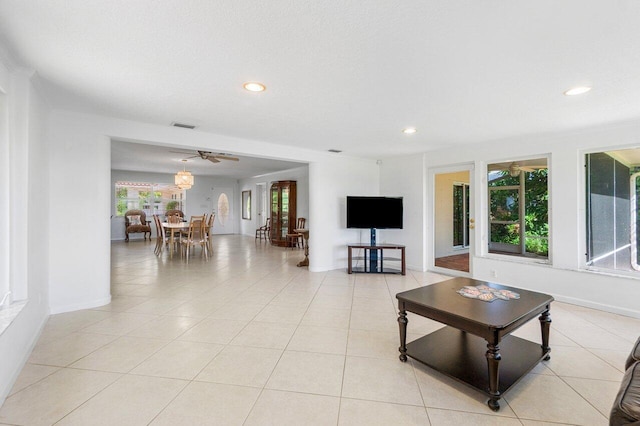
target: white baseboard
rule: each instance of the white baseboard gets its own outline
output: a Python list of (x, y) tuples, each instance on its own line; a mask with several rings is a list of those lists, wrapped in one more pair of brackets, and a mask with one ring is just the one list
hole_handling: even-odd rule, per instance
[(106, 305), (111, 302), (111, 294), (107, 297), (79, 304), (68, 305), (62, 306), (50, 306), (50, 310), (51, 314), (56, 314), (74, 311), (85, 309), (89, 309), (98, 307)]
[(38, 341), (47, 322), (50, 315), (45, 315), (42, 320), (38, 327), (36, 332), (33, 335), (28, 346), (28, 349), (22, 354), (22, 358), (18, 368), (15, 368), (13, 373), (10, 379), (0, 391), (0, 408), (3, 405), (9, 393), (13, 387), (29, 358), (34, 348)]
[(570, 297), (559, 295), (552, 294), (555, 300), (557, 301), (575, 305), (599, 310), (602, 311), (621, 315), (636, 318), (640, 318), (640, 311), (623, 308), (616, 306), (599, 303), (587, 300)]

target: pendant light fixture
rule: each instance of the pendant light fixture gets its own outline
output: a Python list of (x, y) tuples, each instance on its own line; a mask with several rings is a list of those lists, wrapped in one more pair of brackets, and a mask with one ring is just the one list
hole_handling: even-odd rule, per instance
[[(175, 184), (178, 188), (188, 190), (193, 186), (194, 182), (194, 176), (188, 171), (186, 171), (186, 163), (183, 167), (183, 171), (179, 171), (175, 176)], [(188, 161), (185, 159), (181, 160), (185, 163)]]

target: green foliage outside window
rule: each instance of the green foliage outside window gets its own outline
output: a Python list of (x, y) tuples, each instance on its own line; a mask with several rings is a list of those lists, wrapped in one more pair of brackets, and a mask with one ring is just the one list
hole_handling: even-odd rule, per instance
[(139, 198), (139, 202), (140, 208), (144, 208), (144, 206), (149, 204), (151, 200), (151, 191), (139, 191), (138, 194)]
[[(525, 197), (524, 203), (525, 243), (526, 252), (548, 257), (548, 237), (549, 233), (548, 218), (548, 169), (541, 169), (531, 172), (520, 171), (524, 173)], [(517, 220), (519, 207), (518, 203), (517, 190), (492, 190), (490, 204), (492, 220)], [(520, 245), (520, 223), (511, 224), (491, 224), (491, 242), (505, 243), (515, 245)], [(489, 187), (512, 186), (519, 186), (520, 178), (511, 176), (507, 170), (501, 172), (502, 176), (489, 183)]]
[(526, 252), (533, 253), (544, 256), (548, 256), (548, 238), (549, 234), (548, 217), (548, 169), (541, 169), (533, 172), (527, 172), (525, 175), (525, 213)]
[(127, 210), (127, 204), (126, 200), (128, 192), (126, 188), (119, 187), (121, 188), (116, 188), (116, 197), (117, 201), (116, 206), (117, 216), (124, 216), (124, 214)]

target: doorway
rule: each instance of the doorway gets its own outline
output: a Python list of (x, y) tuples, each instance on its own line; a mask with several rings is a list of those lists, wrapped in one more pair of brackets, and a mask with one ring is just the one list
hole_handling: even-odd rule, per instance
[(433, 263), (434, 269), (442, 269), (444, 273), (459, 275), (471, 275), (471, 252), (473, 245), (473, 231), (474, 227), (471, 177), (472, 165), (450, 169), (450, 168), (438, 170), (433, 173), (434, 192), (433, 225)]
[(256, 183), (256, 201), (257, 219), (256, 221), (257, 227), (265, 225), (268, 217), (268, 200), (267, 195), (266, 183)]

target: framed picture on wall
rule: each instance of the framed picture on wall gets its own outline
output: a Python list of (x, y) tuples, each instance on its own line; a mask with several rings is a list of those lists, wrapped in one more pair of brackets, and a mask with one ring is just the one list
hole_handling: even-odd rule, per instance
[(242, 191), (242, 219), (249, 220), (251, 219), (251, 192), (252, 191), (248, 190), (246, 191)]

